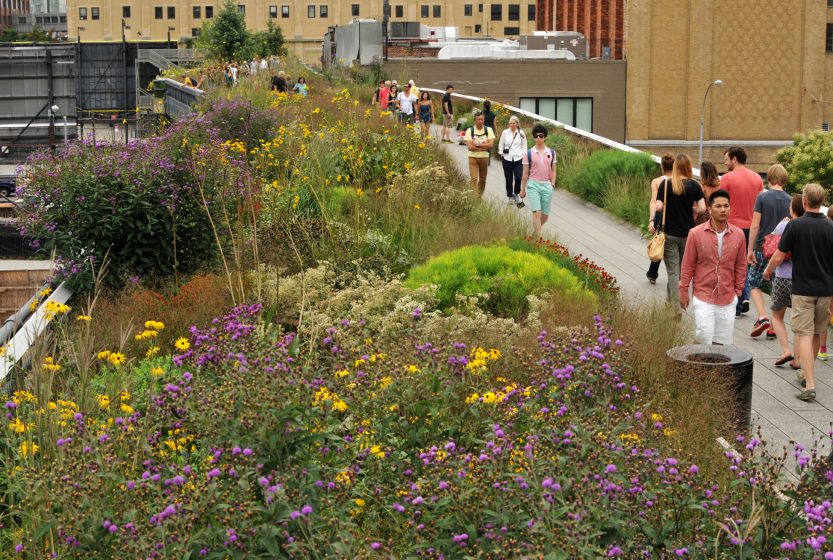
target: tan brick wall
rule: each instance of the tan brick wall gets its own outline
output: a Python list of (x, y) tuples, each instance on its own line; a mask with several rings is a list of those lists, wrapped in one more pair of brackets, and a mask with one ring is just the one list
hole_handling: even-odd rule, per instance
[[(705, 110), (705, 139), (743, 142), (754, 140), (789, 140), (794, 133), (820, 128), (824, 119), (833, 120), (833, 110), (827, 102), (829, 92), (833, 101), (833, 60), (824, 51), (826, 24), (833, 16), (822, 0), (700, 0), (694, 10), (688, 0), (632, 0), (627, 6), (628, 114), (627, 140), (698, 140), (703, 96), (711, 80), (722, 79), (723, 88), (712, 88)], [(759, 158), (772, 157), (776, 148), (749, 149)], [(713, 157), (723, 150), (706, 148), (706, 157)]]

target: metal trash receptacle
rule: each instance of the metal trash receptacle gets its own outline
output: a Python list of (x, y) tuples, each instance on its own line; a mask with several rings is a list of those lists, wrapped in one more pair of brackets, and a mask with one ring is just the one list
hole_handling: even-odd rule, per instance
[(730, 399), (734, 408), (732, 416), (735, 427), (739, 433), (749, 433), (751, 420), (754, 358), (749, 351), (733, 346), (695, 344), (675, 347), (668, 350), (666, 354), (670, 367), (684, 374), (708, 371), (719, 371), (721, 375), (729, 380)]

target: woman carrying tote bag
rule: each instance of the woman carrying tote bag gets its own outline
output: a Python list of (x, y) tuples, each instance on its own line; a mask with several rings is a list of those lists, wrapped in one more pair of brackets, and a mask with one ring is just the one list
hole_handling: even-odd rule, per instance
[[(702, 187), (692, 177), (692, 166), (690, 158), (683, 153), (675, 157), (671, 181), (664, 181), (658, 189), (654, 212), (665, 212), (665, 222), (664, 227), (665, 241), (663, 258), (668, 279), (667, 292), (668, 301), (675, 310), (680, 310), (679, 299), (679, 284), (681, 264), (689, 231), (694, 225), (694, 217), (705, 212), (706, 208)], [(656, 229), (656, 224), (652, 223), (648, 229), (653, 233)]]

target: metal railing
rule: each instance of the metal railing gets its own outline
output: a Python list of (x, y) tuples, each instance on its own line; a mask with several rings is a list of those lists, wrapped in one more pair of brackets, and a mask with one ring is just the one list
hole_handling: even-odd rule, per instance
[[(661, 157), (618, 142), (610, 139), (561, 122), (556, 120), (545, 117), (517, 107), (501, 103), (501, 106), (516, 114), (528, 117), (540, 122), (546, 123), (566, 131), (570, 133), (595, 142), (610, 148), (631, 153), (648, 154), (658, 165), (661, 161)], [(462, 94), (454, 93), (451, 96), (479, 103), (485, 100), (484, 98)], [(432, 88), (419, 88), (422, 90), (445, 95), (446, 91)], [(694, 175), (699, 176), (699, 169), (694, 169)]]

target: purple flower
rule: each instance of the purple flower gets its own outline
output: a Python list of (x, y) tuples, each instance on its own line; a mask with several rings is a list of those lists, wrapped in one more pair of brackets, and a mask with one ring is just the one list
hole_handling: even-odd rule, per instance
[(313, 507), (307, 504), (307, 505), (302, 506), (301, 513), (306, 516), (311, 514), (312, 513), (313, 513)]
[(621, 556), (623, 552), (622, 551), (620, 547), (616, 546), (612, 546), (612, 547), (608, 549), (607, 554), (608, 557), (617, 557)]
[(461, 533), (463, 534), (457, 534), (452, 537), (452, 541), (456, 543), (461, 543), (467, 540), (469, 536), (465, 533)]
[(370, 548), (373, 550), (378, 550), (381, 548), (382, 544), (378, 542), (374, 542), (370, 544)]
[(291, 520), (295, 520), (300, 517), (302, 516), (301, 512), (297, 510), (295, 510), (290, 513), (290, 518)]
[(207, 473), (207, 477), (209, 480), (213, 478), (218, 477), (222, 474), (219, 468), (214, 468)]
[(612, 464), (608, 464), (605, 469), (605, 473), (610, 474), (617, 472), (617, 468), (616, 466)]

